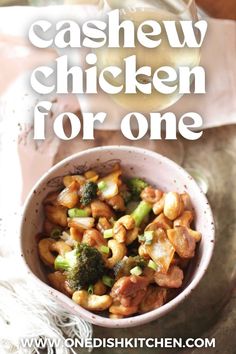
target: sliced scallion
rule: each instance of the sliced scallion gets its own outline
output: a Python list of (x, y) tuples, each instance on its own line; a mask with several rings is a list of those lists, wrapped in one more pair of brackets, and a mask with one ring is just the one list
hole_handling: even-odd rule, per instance
[(139, 241), (145, 241), (145, 236), (143, 235), (139, 235), (138, 238)]
[(102, 278), (102, 280), (104, 284), (105, 285), (109, 287), (112, 287), (114, 283), (114, 279), (106, 275), (105, 274)]
[(107, 239), (108, 238), (112, 238), (113, 236), (113, 229), (108, 229), (104, 231), (103, 236), (103, 237)]
[(138, 266), (135, 267), (130, 270), (130, 272), (133, 276), (134, 275), (138, 276), (142, 274), (142, 268)]
[(155, 272), (158, 268), (157, 265), (154, 261), (150, 260), (149, 259), (148, 266), (148, 267), (154, 270)]
[(144, 232), (145, 244), (150, 245), (152, 243), (154, 234), (154, 231), (146, 231)]
[(59, 239), (62, 233), (60, 229), (59, 228), (55, 228), (51, 231), (50, 236), (51, 238), (55, 239)]
[(83, 209), (73, 208), (68, 210), (68, 214), (70, 218), (79, 217), (86, 217), (88, 216), (88, 212), (85, 210)]
[(91, 296), (93, 294), (94, 290), (94, 286), (92, 285), (91, 284), (88, 288), (88, 292)]
[(99, 183), (98, 181), (97, 187), (98, 185), (98, 189), (101, 191), (104, 190), (107, 186), (105, 182), (104, 181), (100, 181)]
[(101, 246), (100, 249), (101, 252), (105, 254), (109, 254), (110, 250), (108, 246)]

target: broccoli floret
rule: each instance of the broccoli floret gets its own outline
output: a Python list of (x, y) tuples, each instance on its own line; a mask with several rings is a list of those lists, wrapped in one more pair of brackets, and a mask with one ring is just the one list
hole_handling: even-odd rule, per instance
[(141, 225), (141, 224), (145, 218), (150, 212), (152, 209), (152, 205), (144, 201), (141, 201), (136, 208), (131, 214), (135, 221), (135, 223), (137, 227)]
[(131, 201), (132, 197), (132, 196), (131, 192), (127, 190), (124, 190), (120, 192), (120, 194), (124, 201), (125, 205), (126, 205)]
[(64, 257), (60, 256), (60, 255), (56, 257), (54, 265), (56, 269), (64, 270), (70, 287), (75, 290), (80, 289), (87, 289), (89, 285), (96, 283), (103, 275), (105, 270), (105, 265), (101, 254), (96, 248), (88, 246), (87, 244), (80, 244), (72, 251), (66, 253)]
[(98, 189), (97, 184), (91, 181), (90, 181), (86, 183), (82, 189), (82, 193), (80, 201), (84, 207), (85, 206), (88, 205), (92, 200), (96, 198)]
[(139, 178), (135, 177), (128, 180), (127, 179), (127, 184), (132, 196), (132, 199), (140, 199), (140, 195), (144, 188), (148, 186), (148, 184), (143, 180)]

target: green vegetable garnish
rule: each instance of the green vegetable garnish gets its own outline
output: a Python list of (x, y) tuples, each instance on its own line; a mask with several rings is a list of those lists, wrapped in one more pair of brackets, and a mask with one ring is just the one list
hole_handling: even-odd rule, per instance
[(144, 234), (145, 244), (150, 245), (152, 242), (154, 234), (154, 231), (145, 231)]
[(88, 292), (91, 296), (93, 294), (94, 290), (94, 288), (92, 284), (91, 285), (90, 284), (88, 288)]
[(55, 270), (64, 270), (69, 284), (71, 288), (75, 290), (80, 289), (87, 289), (89, 285), (96, 283), (100, 279), (104, 273), (105, 269), (105, 265), (101, 253), (97, 249), (86, 244), (79, 244), (73, 251), (67, 252), (64, 256), (58, 255), (55, 260), (54, 264)]
[(144, 188), (148, 186), (148, 184), (143, 180), (139, 178), (135, 177), (130, 179), (127, 181), (127, 184), (132, 196), (132, 199), (140, 199), (140, 195)]
[(55, 239), (59, 239), (62, 233), (60, 229), (59, 228), (55, 228), (51, 231), (50, 236), (51, 238)]
[(101, 191), (105, 189), (107, 186), (105, 182), (104, 181), (100, 181), (97, 185), (99, 190)]
[(69, 209), (68, 211), (68, 215), (70, 218), (79, 217), (86, 217), (88, 216), (88, 212), (87, 211), (83, 209), (73, 208), (74, 209)]
[(131, 192), (127, 191), (129, 190), (123, 190), (125, 191), (122, 191), (119, 193), (124, 200), (126, 206), (131, 200), (132, 198), (132, 196)]
[(148, 265), (148, 267), (154, 270), (155, 272), (158, 268), (155, 262), (151, 260), (149, 260)]
[(100, 249), (101, 252), (105, 254), (109, 254), (110, 250), (110, 248), (106, 246), (101, 246)]
[(114, 283), (114, 279), (106, 275), (105, 274), (102, 278), (103, 283), (107, 286), (110, 287), (112, 287)]
[(97, 188), (98, 190), (97, 184), (91, 181), (89, 181), (84, 185), (82, 189), (82, 193), (80, 201), (81, 202), (83, 206), (85, 206), (92, 202), (92, 200), (96, 198), (97, 196)]
[(104, 231), (103, 236), (103, 237), (107, 239), (108, 238), (112, 238), (113, 236), (113, 229), (108, 229)]
[(144, 243), (145, 239), (145, 236), (144, 235), (140, 235), (139, 234), (138, 239), (141, 243), (142, 240)]
[(141, 201), (136, 208), (132, 213), (131, 216), (134, 218), (136, 226), (139, 227), (144, 219), (150, 212), (152, 209), (152, 205), (144, 201)]
[(134, 275), (138, 276), (142, 274), (142, 268), (138, 266), (135, 267), (130, 270), (130, 272), (133, 276)]

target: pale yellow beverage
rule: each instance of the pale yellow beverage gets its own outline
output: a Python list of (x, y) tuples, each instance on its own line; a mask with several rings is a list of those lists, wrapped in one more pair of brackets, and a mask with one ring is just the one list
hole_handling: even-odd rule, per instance
[[(179, 66), (186, 66), (191, 68), (199, 64), (199, 49), (195, 48), (191, 49), (187, 47), (179, 48), (172, 48), (169, 44), (165, 30), (163, 29), (161, 34), (157, 38), (162, 40), (161, 45), (153, 49), (144, 48), (141, 44), (137, 43), (135, 48), (102, 48), (96, 51), (98, 59), (98, 66), (100, 70), (106, 67), (113, 65), (121, 68), (123, 72), (116, 80), (110, 75), (106, 75), (106, 80), (110, 83), (117, 86), (125, 83), (124, 58), (134, 55), (137, 57), (137, 68), (144, 66), (151, 66), (153, 74), (159, 67), (166, 66), (170, 66), (177, 70)], [(130, 110), (145, 112), (160, 111), (168, 107), (177, 101), (182, 96), (178, 93), (178, 89), (172, 94), (164, 94), (157, 92), (153, 85), (152, 90), (152, 94), (148, 95), (141, 92), (134, 94), (121, 93), (109, 96), (122, 106)], [(148, 8), (136, 8), (131, 10), (127, 9), (120, 11), (121, 20), (131, 19), (137, 28), (144, 20), (157, 20), (163, 28), (162, 20), (171, 20), (180, 21), (179, 17), (163, 10)], [(142, 83), (149, 82), (146, 77), (141, 77), (137, 79)], [(174, 86), (177, 83), (172, 83), (168, 85)], [(180, 27), (177, 22), (177, 29)], [(180, 39), (182, 34), (180, 30)]]

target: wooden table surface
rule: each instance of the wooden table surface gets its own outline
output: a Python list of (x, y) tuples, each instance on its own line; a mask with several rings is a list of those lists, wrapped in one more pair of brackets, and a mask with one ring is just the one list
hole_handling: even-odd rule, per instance
[(216, 18), (223, 18), (232, 19), (236, 20), (236, 0), (196, 0), (197, 3), (199, 7), (200, 7), (209, 15)]

